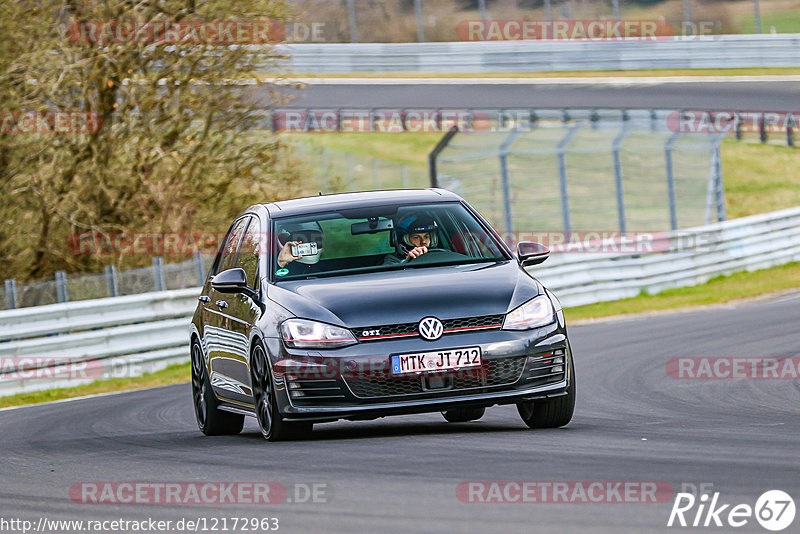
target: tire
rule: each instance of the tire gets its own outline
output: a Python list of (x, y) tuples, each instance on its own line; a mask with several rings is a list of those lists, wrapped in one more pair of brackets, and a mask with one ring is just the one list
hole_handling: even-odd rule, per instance
[(201, 348), (198, 341), (194, 339), (191, 347), (192, 389), (194, 410), (199, 429), (207, 436), (239, 434), (243, 428), (244, 420), (244, 415), (227, 412), (218, 408), (218, 403), (211, 386)]
[(529, 401), (517, 403), (517, 408), (520, 416), (527, 426), (531, 428), (557, 428), (567, 425), (573, 416), (576, 396), (576, 379), (571, 352), (569, 346), (566, 352), (569, 360), (569, 370), (570, 382), (567, 388), (566, 395), (543, 401)]
[(447, 421), (453, 423), (467, 422), (480, 419), (485, 414), (485, 407), (469, 407), (465, 408), (458, 408), (442, 412), (442, 414)]
[(256, 418), (264, 438), (269, 441), (285, 441), (299, 439), (310, 436), (313, 427), (312, 423), (285, 422), (279, 412), (277, 406), (271, 371), (267, 356), (262, 344), (257, 341), (251, 356), (251, 380)]

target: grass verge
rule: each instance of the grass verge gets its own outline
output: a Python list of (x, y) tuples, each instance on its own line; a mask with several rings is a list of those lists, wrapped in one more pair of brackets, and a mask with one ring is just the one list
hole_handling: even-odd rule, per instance
[(116, 378), (96, 381), (89, 384), (79, 386), (49, 390), (23, 393), (0, 398), (0, 408), (39, 403), (103, 393), (134, 389), (149, 388), (185, 382), (190, 381), (190, 364), (188, 363), (174, 364), (162, 370), (131, 378)]
[(713, 278), (704, 284), (698, 286), (666, 290), (654, 295), (643, 294), (633, 298), (593, 304), (565, 309), (565, 315), (568, 321), (682, 308), (725, 303), (742, 299), (756, 297), (789, 289), (800, 288), (800, 263), (795, 262), (786, 265), (750, 272), (743, 272)]
[(365, 133), (316, 134), (312, 133), (300, 134), (287, 134), (286, 137), (291, 141), (303, 142), (318, 146), (322, 146), (336, 150), (355, 154), (384, 161), (416, 167), (427, 168), (428, 162), (428, 155), (444, 135), (440, 132), (418, 133)]
[[(571, 321), (704, 305), (719, 304), (745, 298), (750, 298), (794, 288), (800, 288), (800, 262), (762, 270), (717, 277), (704, 284), (692, 287), (668, 290), (654, 295), (641, 295), (634, 298), (570, 308), (565, 309), (567, 320)], [(105, 380), (82, 386), (21, 394), (0, 398), (0, 408), (45, 402), (107, 392), (153, 387), (188, 382), (190, 375), (189, 363), (173, 365), (163, 370), (134, 378)]]
[[(729, 137), (721, 144), (722, 167), (725, 190), (727, 215), (729, 219), (778, 210), (800, 205), (800, 152), (793, 147), (737, 141)], [(772, 134), (772, 138), (785, 142), (779, 134)]]

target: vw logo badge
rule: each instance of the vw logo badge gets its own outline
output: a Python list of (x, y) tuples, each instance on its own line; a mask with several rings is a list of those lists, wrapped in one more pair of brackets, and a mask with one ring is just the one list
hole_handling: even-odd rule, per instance
[(424, 339), (432, 341), (441, 337), (443, 333), (443, 326), (440, 320), (434, 317), (426, 317), (420, 321), (418, 328), (419, 333)]

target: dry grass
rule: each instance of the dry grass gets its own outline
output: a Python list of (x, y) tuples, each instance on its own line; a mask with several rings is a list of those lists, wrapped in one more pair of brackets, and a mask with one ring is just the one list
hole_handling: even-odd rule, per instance
[(742, 272), (727, 276), (719, 276), (699, 286), (667, 290), (655, 295), (643, 295), (633, 298), (564, 309), (568, 321), (646, 312), (725, 303), (741, 299), (750, 298), (800, 287), (800, 263), (791, 263), (786, 265), (750, 272)]
[[(190, 363), (172, 365), (160, 371), (133, 378), (119, 378), (96, 381), (87, 385), (26, 393), (4, 397), (0, 397), (0, 408), (31, 404), (125, 390), (148, 388), (186, 382), (190, 381)], [(188, 398), (186, 402), (192, 402)]]

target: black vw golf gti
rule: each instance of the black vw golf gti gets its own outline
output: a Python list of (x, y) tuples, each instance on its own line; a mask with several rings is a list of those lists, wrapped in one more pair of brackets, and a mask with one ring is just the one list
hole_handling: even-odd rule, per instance
[(353, 193), (305, 198), (252, 206), (233, 222), (210, 271), (191, 324), (192, 385), (195, 413), (200, 430), (207, 435), (240, 433), (245, 415), (255, 416), (267, 440), (291, 439), (309, 433), (314, 423), (439, 411), (450, 423), (480, 419), (488, 406), (515, 403), (524, 422), (532, 429), (565, 426), (572, 417), (576, 395), (575, 372), (563, 314), (559, 301), (523, 268), (543, 262), (550, 252), (543, 244), (520, 242), (514, 254), (484, 219), (459, 196), (443, 189)]

